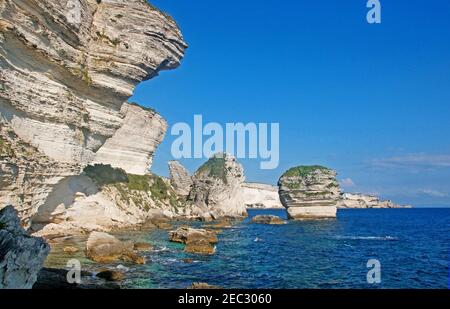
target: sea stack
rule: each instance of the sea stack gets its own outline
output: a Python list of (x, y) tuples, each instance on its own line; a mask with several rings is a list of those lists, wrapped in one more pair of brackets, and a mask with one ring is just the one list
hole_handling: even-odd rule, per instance
[(188, 199), (205, 212), (210, 212), (216, 217), (239, 217), (248, 216), (244, 202), (243, 191), (243, 184), (245, 180), (244, 173), (242, 165), (237, 162), (236, 158), (228, 154), (222, 153), (216, 154), (200, 167), (193, 176), (193, 185)]
[(311, 219), (336, 218), (337, 206), (341, 194), (339, 184), (336, 178), (337, 173), (333, 170), (322, 166), (299, 166), (290, 169), (281, 176), (278, 183), (280, 199), (282, 204), (287, 210), (289, 218), (294, 220)]

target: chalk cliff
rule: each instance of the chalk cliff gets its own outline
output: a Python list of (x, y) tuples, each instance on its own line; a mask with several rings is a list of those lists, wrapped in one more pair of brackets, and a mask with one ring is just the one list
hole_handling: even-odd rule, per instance
[[(0, 208), (10, 202), (17, 209), (25, 226), (31, 225), (31, 217), (42, 217), (38, 211), (43, 206), (53, 203), (55, 188), (62, 187), (67, 188), (66, 183), (81, 185), (77, 178), (86, 165), (97, 163), (109, 164), (122, 169), (131, 174), (144, 175), (150, 166), (153, 152), (163, 138), (167, 127), (165, 120), (155, 112), (126, 102), (139, 82), (153, 78), (161, 71), (175, 68), (179, 65), (187, 46), (175, 22), (166, 14), (161, 12), (143, 0), (64, 0), (60, 1), (40, 0), (5, 0), (0, 2), (0, 181)], [(62, 205), (67, 208), (73, 200), (73, 196)]]
[(320, 166), (299, 166), (290, 169), (282, 175), (278, 182), (280, 199), (282, 204), (287, 210), (290, 219), (296, 219), (332, 218), (336, 217), (337, 205), (341, 194), (339, 185), (336, 179), (336, 172), (330, 169)]
[(244, 199), (243, 184), (245, 179), (243, 168), (237, 161), (235, 157), (227, 154), (220, 153), (215, 155), (199, 168), (193, 176), (193, 184), (189, 196), (189, 201), (204, 212), (209, 212), (216, 216), (221, 217), (225, 216), (238, 217), (247, 215)]
[(371, 195), (356, 193), (344, 193), (341, 199), (338, 204), (338, 208), (408, 208), (412, 206), (402, 206), (395, 203), (389, 200), (383, 201), (378, 197)]
[(270, 209), (284, 209), (283, 205), (281, 204), (278, 192), (278, 188), (274, 186), (266, 184), (252, 183), (244, 183), (243, 188), (244, 202), (247, 208)]

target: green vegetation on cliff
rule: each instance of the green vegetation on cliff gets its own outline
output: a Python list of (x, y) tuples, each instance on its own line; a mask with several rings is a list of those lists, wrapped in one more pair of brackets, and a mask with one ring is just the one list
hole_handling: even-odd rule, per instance
[(300, 166), (294, 167), (285, 172), (282, 176), (291, 177), (304, 177), (318, 170), (323, 171), (331, 171), (331, 169), (318, 165), (315, 165), (311, 166)]
[(226, 185), (227, 181), (226, 176), (227, 173), (225, 165), (225, 158), (216, 156), (211, 158), (198, 169), (197, 173), (201, 174), (206, 172), (208, 176), (214, 178), (221, 179)]
[(114, 168), (110, 165), (98, 164), (93, 165), (89, 165), (84, 169), (84, 173), (93, 180), (98, 186), (102, 186), (110, 184), (113, 184), (121, 182), (128, 182), (129, 180), (127, 173), (122, 169)]
[(7, 156), (11, 157), (15, 154), (14, 153), (11, 147), (7, 142), (0, 137), (0, 156)]
[(93, 166), (89, 166), (84, 169), (85, 174), (95, 181), (96, 184), (101, 187), (104, 186), (111, 185), (116, 188), (120, 195), (120, 198), (124, 201), (132, 200), (135, 204), (140, 206), (147, 210), (151, 207), (150, 206), (144, 197), (146, 193), (150, 195), (152, 199), (157, 205), (166, 204), (176, 208), (183, 205), (178, 200), (175, 192), (171, 186), (164, 181), (164, 179), (156, 175), (140, 175), (128, 174), (122, 169), (110, 167), (111, 165), (96, 164)]

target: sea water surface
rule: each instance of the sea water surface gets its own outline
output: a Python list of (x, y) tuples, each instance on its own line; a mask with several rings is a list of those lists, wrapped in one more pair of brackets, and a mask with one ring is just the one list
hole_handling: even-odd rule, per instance
[[(200, 256), (183, 253), (183, 245), (169, 242), (167, 230), (155, 230), (144, 232), (123, 232), (116, 234), (120, 239), (151, 242), (155, 247), (155, 251), (145, 253), (149, 263), (142, 266), (128, 265), (127, 279), (121, 284), (125, 288), (186, 288), (194, 282), (202, 282), (227, 288), (432, 288), (449, 288), (450, 209), (339, 209), (337, 219), (316, 221), (290, 221), (284, 225), (263, 225), (250, 223), (251, 217), (260, 214), (271, 214), (286, 218), (285, 210), (249, 210), (249, 218), (220, 233), (215, 256)], [(371, 284), (367, 283), (367, 261), (375, 258), (381, 263), (381, 284)], [(63, 259), (50, 256), (48, 264), (61, 264)], [(84, 259), (90, 269), (97, 265)], [(203, 223), (190, 223), (188, 225), (201, 227)], [(184, 259), (193, 259), (192, 263), (185, 263)]]

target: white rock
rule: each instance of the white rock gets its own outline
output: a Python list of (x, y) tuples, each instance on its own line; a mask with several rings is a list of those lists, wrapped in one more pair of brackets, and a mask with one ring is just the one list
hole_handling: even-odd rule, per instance
[(266, 184), (252, 183), (244, 183), (243, 188), (244, 202), (247, 208), (277, 209), (284, 209), (279, 198), (278, 189), (277, 187)]

